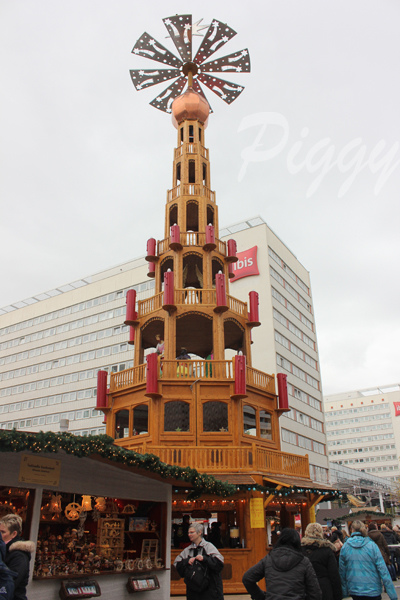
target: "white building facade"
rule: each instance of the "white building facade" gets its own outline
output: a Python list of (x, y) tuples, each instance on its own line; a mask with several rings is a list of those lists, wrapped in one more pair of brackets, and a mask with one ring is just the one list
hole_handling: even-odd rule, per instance
[[(103, 413), (96, 411), (96, 379), (98, 370), (118, 371), (133, 367), (133, 347), (128, 344), (128, 328), (124, 326), (126, 293), (128, 289), (136, 288), (138, 300), (153, 294), (154, 280), (147, 278), (147, 263), (142, 257), (0, 310), (0, 428), (29, 431), (60, 430), (60, 421), (69, 420), (69, 431), (77, 435), (91, 435), (104, 433)], [(249, 290), (259, 292), (261, 327), (253, 329), (253, 366), (268, 373), (287, 373), (290, 411), (280, 418), (282, 451), (309, 455), (311, 479), (317, 482), (328, 482), (329, 472), (317, 343), (309, 273), (261, 218), (257, 217), (219, 231), (222, 239), (234, 238), (237, 242), (239, 262), (234, 266), (236, 278), (230, 282), (232, 294), (247, 302)]]
[(400, 454), (400, 384), (359, 390), (326, 396), (324, 400), (329, 456), (331, 462), (385, 478), (393, 482), (399, 478), (400, 474), (399, 462)]

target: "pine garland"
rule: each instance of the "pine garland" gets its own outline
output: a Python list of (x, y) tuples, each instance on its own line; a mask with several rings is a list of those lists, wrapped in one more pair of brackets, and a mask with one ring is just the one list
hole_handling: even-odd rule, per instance
[(188, 467), (181, 467), (164, 463), (155, 454), (141, 454), (114, 444), (113, 438), (104, 434), (102, 435), (80, 437), (67, 432), (59, 433), (49, 432), (29, 433), (13, 430), (0, 430), (0, 452), (30, 452), (37, 453), (41, 452), (56, 453), (60, 450), (78, 457), (87, 457), (96, 454), (113, 462), (122, 463), (129, 466), (147, 470), (157, 474), (163, 478), (170, 478), (191, 484), (192, 488), (188, 493), (188, 499), (195, 499), (205, 494), (227, 497), (231, 496), (238, 491), (259, 491), (265, 494), (273, 494), (278, 498), (287, 498), (293, 494), (313, 493), (330, 497), (342, 497), (342, 493), (337, 490), (322, 490), (318, 488), (310, 487), (289, 486), (279, 490), (275, 488), (256, 484), (250, 486), (246, 485), (235, 485), (220, 481), (209, 475), (200, 473), (195, 469)]
[(232, 496), (237, 490), (236, 486), (220, 481), (206, 474), (201, 474), (195, 469), (188, 467), (181, 467), (164, 463), (156, 456), (152, 454), (140, 454), (115, 445), (113, 438), (106, 435), (101, 435), (84, 437), (76, 436), (70, 433), (58, 433), (50, 432), (28, 433), (15, 430), (0, 430), (0, 452), (27, 452), (38, 453), (42, 452), (55, 453), (61, 450), (68, 454), (78, 457), (89, 457), (96, 454), (113, 462), (122, 463), (128, 466), (146, 470), (157, 474), (163, 478), (171, 478), (189, 483), (194, 488), (188, 491), (188, 498), (193, 499), (197, 498), (204, 494), (209, 494), (224, 497)]

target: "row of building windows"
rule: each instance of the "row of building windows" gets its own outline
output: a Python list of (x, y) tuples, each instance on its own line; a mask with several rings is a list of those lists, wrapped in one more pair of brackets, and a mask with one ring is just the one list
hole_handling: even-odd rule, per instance
[(372, 457), (367, 457), (354, 459), (338, 460), (338, 464), (356, 464), (372, 462), (372, 463), (377, 462), (384, 461), (397, 460), (397, 459), (396, 455), (380, 455)]
[[(362, 444), (368, 442), (394, 438), (394, 433), (389, 433), (387, 434), (382, 434), (371, 436), (365, 436), (351, 439), (351, 443), (355, 443)], [(328, 440), (328, 446), (346, 445), (350, 444), (348, 439), (349, 438), (341, 440)]]
[(275, 331), (275, 340), (287, 349), (292, 353), (305, 362), (310, 366), (316, 370), (318, 370), (318, 366), (317, 361), (310, 356), (293, 343), (280, 333), (277, 331)]
[(315, 342), (310, 338), (290, 321), (274, 308), (273, 311), (273, 317), (286, 328), (311, 348), (315, 351)]
[(309, 288), (294, 272), (276, 253), (272, 248), (268, 247), (269, 254), (274, 261), (298, 284), (300, 288), (304, 291), (309, 295), (311, 294)]
[(50, 405), (48, 406), (79, 400), (96, 397), (96, 388), (88, 388), (83, 390), (39, 398), (31, 400), (0, 406), (0, 414), (4, 414), (37, 408)]
[(273, 278), (281, 284), (283, 288), (287, 290), (299, 303), (311, 313), (312, 309), (311, 304), (306, 300), (278, 273), (270, 265), (270, 273)]
[(313, 481), (315, 481), (323, 483), (329, 483), (329, 473), (328, 469), (315, 465), (310, 464), (309, 469), (310, 467), (310, 476)]
[(324, 455), (326, 454), (326, 450), (325, 445), (309, 438), (303, 436), (294, 432), (281, 428), (282, 441), (303, 448)]
[[(85, 398), (96, 397), (96, 392), (97, 388), (87, 388), (83, 390), (79, 390), (63, 394), (42, 397), (32, 400), (25, 400), (9, 404), (0, 405), (0, 414), (23, 410), (29, 410), (43, 406), (85, 399)], [(101, 370), (114, 373), (120, 371), (132, 368), (133, 366), (133, 360), (122, 363), (101, 367)], [(99, 369), (93, 372), (95, 377)], [(75, 382), (79, 380), (74, 377)]]
[[(22, 352), (16, 355), (11, 355), (2, 360), (0, 357), (0, 364), (16, 362), (30, 358), (55, 352), (61, 350), (92, 342), (123, 333), (128, 332), (128, 326), (118, 326), (113, 328), (109, 328), (67, 340), (33, 349), (29, 351)], [(4, 379), (11, 378), (20, 375), (10, 375), (6, 378), (7, 371), (0, 375)], [(16, 373), (20, 370), (8, 372), (8, 374)], [(26, 375), (24, 371), (21, 375)]]
[[(66, 375), (22, 385), (1, 389), (0, 394), (1, 397), (8, 396), (25, 392), (66, 384), (93, 378), (97, 376), (97, 372), (101, 369), (99, 368), (67, 374)], [(101, 367), (102, 370), (107, 370), (103, 367)]]
[(271, 295), (290, 312), (312, 331), (314, 331), (314, 326), (312, 322), (300, 311), (292, 304), (281, 294), (276, 289), (271, 286)]
[(81, 410), (71, 411), (63, 413), (54, 413), (31, 418), (29, 419), (22, 419), (18, 421), (14, 421), (4, 422), (0, 424), (1, 429), (17, 429), (34, 428), (40, 426), (59, 423), (61, 419), (67, 419), (70, 421), (85, 419), (96, 417), (103, 416), (103, 413), (94, 409), (83, 409)]
[(283, 368), (290, 373), (291, 373), (300, 379), (313, 387), (319, 391), (320, 386), (320, 382), (309, 374), (305, 372), (285, 358), (278, 354), (277, 355), (277, 363)]
[[(366, 473), (367, 472), (380, 472), (393, 471), (397, 471), (398, 469), (398, 467), (393, 465), (389, 465), (387, 466), (373, 467), (372, 469), (371, 467), (365, 468)], [(391, 479), (395, 480), (398, 478), (393, 478)]]
[(383, 403), (379, 404), (371, 404), (354, 408), (345, 409), (330, 411), (326, 411), (326, 419), (332, 419), (333, 417), (351, 414), (356, 414), (360, 412), (367, 412), (380, 410), (389, 408), (389, 403)]
[[(72, 321), (59, 326), (40, 331), (24, 337), (4, 342), (1, 349), (4, 350), (4, 346), (14, 342), (12, 346), (17, 346), (20, 344), (25, 344), (55, 335), (68, 332), (82, 327), (86, 327), (103, 321), (125, 315), (125, 307), (121, 307), (116, 309), (103, 312), (76, 321)], [(79, 337), (44, 346), (26, 351), (21, 352), (17, 354), (7, 356), (6, 358), (0, 358), (0, 365), (21, 360), (49, 352), (55, 350), (63, 349), (69, 346), (74, 345), (73, 340), (81, 339), (87, 336), (79, 336)], [(115, 332), (114, 334), (121, 333), (121, 330)], [(82, 343), (77, 340), (76, 344)]]
[[(88, 361), (128, 351), (129, 347), (127, 343), (122, 343), (93, 350), (50, 361), (11, 371), (0, 374), (0, 381), (10, 379), (15, 379), (27, 375), (63, 367), (70, 365)], [(30, 388), (28, 389), (24, 389), (24, 391), (29, 391), (37, 388)], [(35, 385), (33, 384), (25, 384), (28, 385)]]
[(17, 323), (0, 329), (0, 336), (1, 336), (30, 327), (59, 318), (109, 302), (124, 297), (129, 289), (134, 289), (138, 292), (143, 292), (149, 290), (154, 289), (155, 285), (154, 279), (134, 285), (124, 290), (121, 290), (114, 292), (80, 303), (42, 315), (38, 317)]
[(303, 391), (288, 383), (288, 393), (297, 399), (311, 406), (320, 412), (322, 412), (322, 405), (321, 401), (317, 399)]
[(333, 451), (329, 452), (330, 455), (340, 455), (357, 453), (374, 452), (391, 449), (395, 449), (395, 444), (384, 444), (380, 445), (358, 448), (348, 449)]
[(286, 417), (291, 419), (315, 430), (323, 433), (323, 423), (297, 410), (292, 408), (289, 412), (285, 413)]
[(376, 425), (372, 425), (342, 429), (338, 430), (327, 431), (327, 436), (329, 437), (334, 436), (347, 435), (350, 433), (359, 433), (367, 431), (372, 431), (386, 429), (392, 429), (392, 423), (383, 423)]
[(343, 419), (344, 420), (330, 421), (329, 423), (329, 427), (334, 427), (342, 425), (346, 425), (350, 423), (356, 423), (369, 421), (374, 420), (386, 419), (390, 419), (390, 413), (384, 413), (380, 414), (377, 414), (359, 417)]

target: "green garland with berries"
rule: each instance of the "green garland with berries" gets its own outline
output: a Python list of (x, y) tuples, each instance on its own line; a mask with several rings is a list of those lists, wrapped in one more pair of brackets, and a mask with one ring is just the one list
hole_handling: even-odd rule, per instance
[(0, 430), (0, 452), (27, 452), (38, 453), (42, 452), (55, 453), (61, 450), (68, 454), (78, 457), (89, 457), (95, 454), (116, 463), (121, 463), (127, 466), (149, 471), (166, 479), (170, 478), (191, 484), (192, 488), (188, 493), (188, 498), (195, 499), (204, 494), (208, 494), (226, 497), (233, 495), (237, 490), (236, 486), (220, 481), (206, 474), (201, 474), (194, 468), (169, 465), (161, 461), (157, 456), (148, 453), (142, 454), (126, 449), (114, 444), (114, 439), (106, 435), (101, 435), (84, 437), (76, 436), (70, 433), (41, 432), (37, 433), (27, 433), (14, 430)]

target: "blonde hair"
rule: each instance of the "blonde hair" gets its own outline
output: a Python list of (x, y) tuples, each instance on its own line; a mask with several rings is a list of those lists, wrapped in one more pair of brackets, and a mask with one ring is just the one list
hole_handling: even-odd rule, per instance
[(351, 524), (351, 528), (352, 532), (358, 532), (365, 537), (367, 536), (367, 528), (365, 524), (361, 521), (360, 520), (356, 520)]
[(19, 535), (21, 535), (23, 522), (21, 516), (14, 514), (8, 514), (1, 518), (0, 521), (9, 531), (11, 535), (14, 531)]

